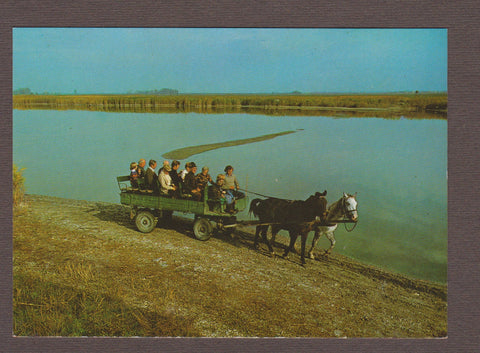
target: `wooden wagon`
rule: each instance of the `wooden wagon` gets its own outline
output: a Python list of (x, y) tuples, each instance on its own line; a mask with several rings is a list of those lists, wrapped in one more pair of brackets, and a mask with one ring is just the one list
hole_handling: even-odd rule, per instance
[[(237, 222), (236, 215), (227, 212), (224, 200), (212, 200), (208, 198), (208, 191), (209, 185), (205, 188), (202, 201), (196, 201), (187, 197), (174, 198), (160, 195), (140, 189), (133, 189), (130, 185), (129, 176), (121, 176), (116, 178), (120, 191), (120, 203), (131, 207), (131, 217), (134, 221), (138, 230), (145, 233), (151, 232), (156, 226), (159, 218), (165, 217), (169, 215), (173, 212), (179, 212), (194, 215), (193, 231), (196, 238), (203, 241), (208, 240), (211, 236), (215, 227), (220, 230), (231, 232), (233, 231)], [(235, 207), (238, 212), (243, 211), (247, 206), (249, 197), (245, 196), (237, 200)]]

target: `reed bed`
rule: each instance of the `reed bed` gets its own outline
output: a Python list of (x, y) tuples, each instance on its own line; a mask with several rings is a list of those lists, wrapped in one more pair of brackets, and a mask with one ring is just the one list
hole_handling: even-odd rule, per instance
[[(151, 112), (180, 111), (187, 112), (191, 111), (206, 112), (237, 112), (245, 110), (255, 112), (260, 112), (272, 115), (301, 115), (334, 112), (360, 112), (365, 116), (376, 116), (387, 113), (392, 117), (397, 117), (403, 114), (409, 114), (428, 113), (442, 117), (446, 117), (447, 107), (447, 94), (394, 94), (372, 95), (363, 94), (353, 95), (233, 95), (167, 95), (163, 96), (145, 95), (13, 95), (13, 108), (18, 109), (69, 109), (120, 112)], [(297, 112), (302, 110), (303, 114)]]
[(13, 168), (13, 207), (17, 207), (22, 204), (22, 203), (24, 199), (25, 187), (24, 183), (25, 179), (23, 175), (25, 168), (19, 169), (14, 163)]

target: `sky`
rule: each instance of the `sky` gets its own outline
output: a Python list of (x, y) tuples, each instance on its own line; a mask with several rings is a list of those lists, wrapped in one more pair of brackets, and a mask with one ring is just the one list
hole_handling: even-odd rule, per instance
[(70, 94), (109, 93), (123, 93), (168, 88), (184, 93), (286, 93), (296, 91), (304, 93), (369, 93), (411, 91), (447, 91), (447, 29), (289, 29), (153, 28), (13, 28), (13, 89), (28, 88), (37, 93), (45, 92)]

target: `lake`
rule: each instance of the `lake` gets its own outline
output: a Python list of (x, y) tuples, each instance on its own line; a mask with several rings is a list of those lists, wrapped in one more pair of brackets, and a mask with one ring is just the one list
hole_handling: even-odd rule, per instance
[[(233, 165), (242, 188), (266, 195), (289, 199), (304, 199), (317, 191), (327, 190), (329, 203), (336, 201), (344, 193), (357, 193), (359, 222), (354, 231), (349, 234), (341, 224), (336, 232), (336, 251), (364, 262), (419, 278), (440, 282), (447, 281), (447, 120), (429, 120), (365, 118), (343, 118), (291, 116), (272, 116), (248, 114), (150, 113), (112, 113), (85, 111), (13, 110), (13, 162), (25, 171), (27, 193), (86, 200), (119, 203), (116, 175), (128, 175), (130, 161), (156, 159), (161, 165), (164, 153), (184, 147), (248, 138), (292, 130), (297, 132), (259, 142), (209, 151), (182, 160), (182, 170), (186, 161), (195, 161), (198, 167), (208, 166), (213, 179), (228, 164)], [(317, 246), (328, 248), (329, 242), (323, 238)], [(250, 219), (245, 210), (239, 218)]]

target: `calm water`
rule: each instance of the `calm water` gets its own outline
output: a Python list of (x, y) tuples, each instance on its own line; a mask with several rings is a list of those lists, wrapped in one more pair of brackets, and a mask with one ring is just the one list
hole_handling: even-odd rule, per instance
[[(303, 130), (271, 140), (245, 145), (220, 149), (192, 156), (181, 163), (193, 160), (199, 166), (209, 165), (212, 177), (221, 172), (226, 164), (232, 164), (242, 187), (260, 193), (288, 199), (304, 199), (315, 192), (327, 189), (329, 203), (338, 200), (343, 192), (357, 193), (360, 220), (355, 230), (348, 234), (341, 225), (336, 232), (337, 245), (335, 251), (369, 263), (420, 278), (442, 282), (446, 281), (447, 267), (447, 122), (443, 120), (390, 120), (370, 118), (337, 119), (324, 117), (278, 117), (242, 114), (168, 114), (110, 113), (79, 111), (15, 110), (13, 114), (13, 160), (18, 166), (27, 168), (25, 172), (27, 192), (68, 198), (119, 203), (116, 176), (128, 174), (129, 163), (142, 158), (163, 161), (162, 154), (178, 148), (253, 137), (289, 130)], [(330, 244), (324, 239), (318, 243), (322, 248)], [(245, 211), (241, 218), (249, 218)]]

